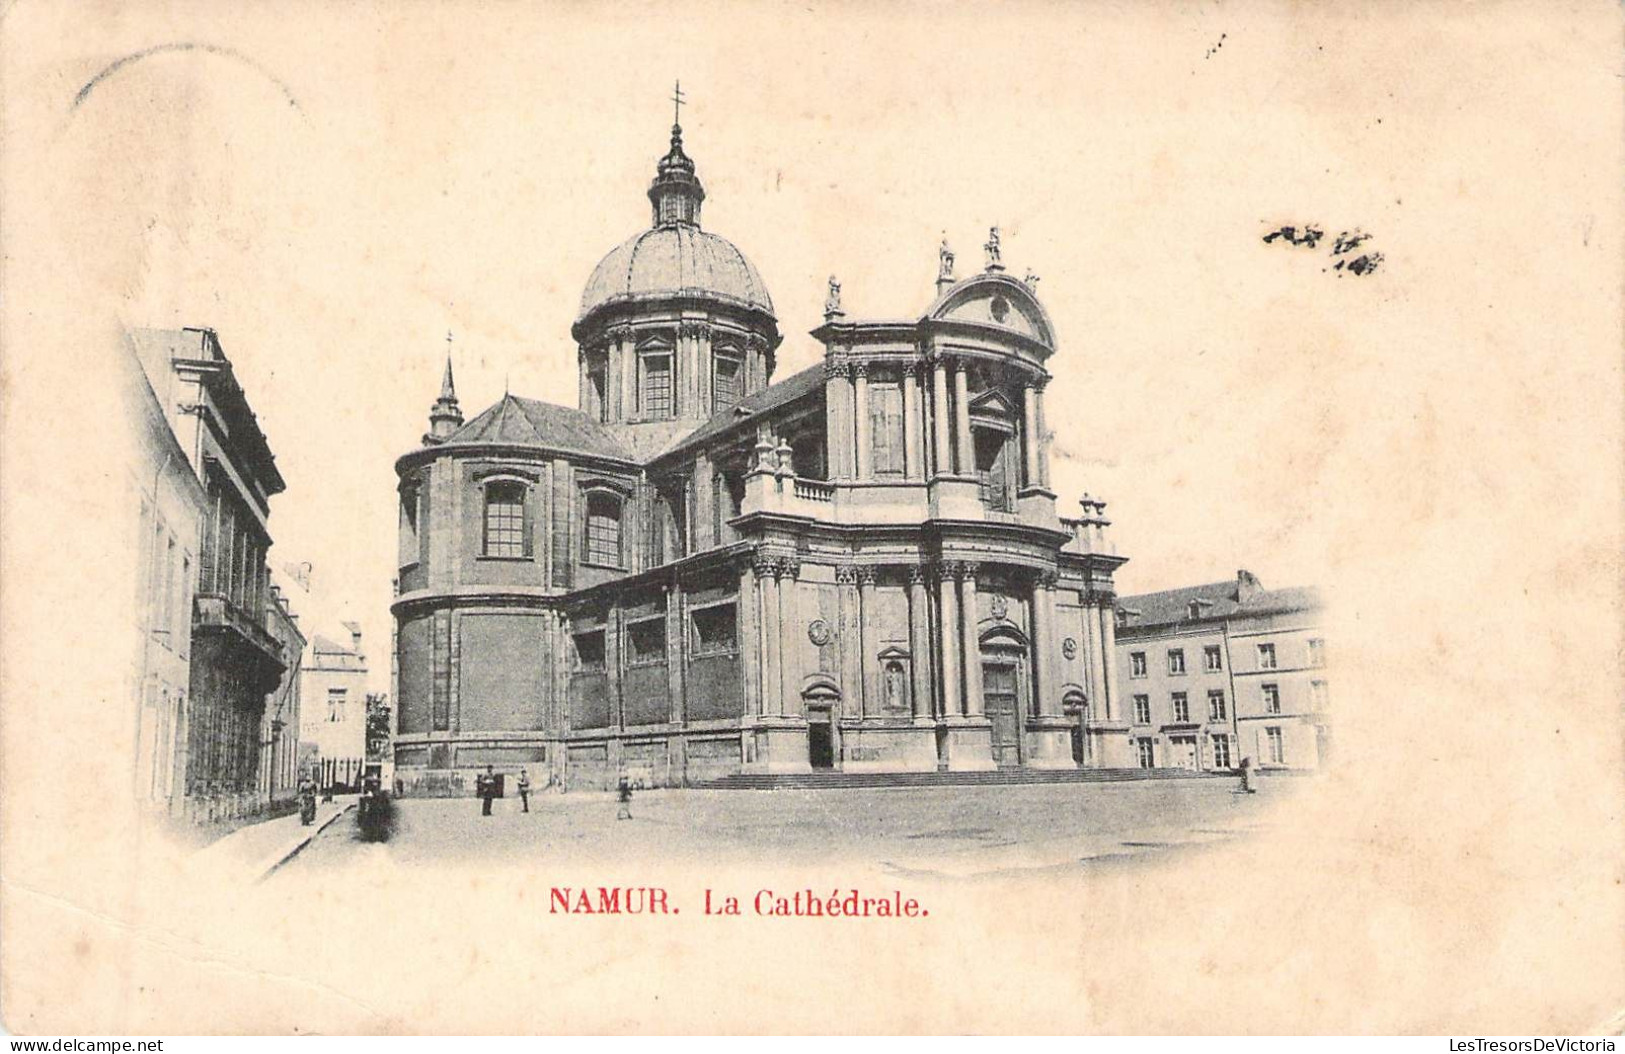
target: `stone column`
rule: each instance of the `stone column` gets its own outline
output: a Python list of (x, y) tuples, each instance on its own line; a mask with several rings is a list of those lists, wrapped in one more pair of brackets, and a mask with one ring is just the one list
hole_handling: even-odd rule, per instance
[(961, 564), (960, 588), (961, 592), (960, 616), (962, 620), (963, 643), (961, 655), (964, 666), (965, 708), (967, 716), (981, 717), (983, 713), (979, 654), (976, 564)]
[(857, 643), (856, 628), (861, 625), (860, 599), (857, 588), (858, 573), (854, 565), (837, 565), (836, 576), (840, 616), (837, 645), (839, 649), (843, 716), (856, 718), (862, 714), (862, 693), (861, 684), (863, 673), (861, 643)]
[(935, 456), (934, 475), (952, 475), (950, 446), (947, 362), (939, 356), (933, 363), (933, 419), (932, 424)]
[(746, 717), (753, 717), (762, 714), (762, 685), (761, 664), (765, 656), (760, 645), (761, 639), (758, 620), (760, 604), (755, 566), (748, 562), (742, 566), (737, 598), (737, 631), (740, 644), (740, 664)]
[(664, 588), (666, 603), (667, 665), (670, 718), (673, 723), (680, 726), (686, 722), (686, 702), (684, 676), (686, 668), (687, 635), (683, 632), (685, 619), (683, 595), (679, 587), (674, 583)]
[(1023, 389), (1024, 399), (1023, 412), (1025, 467), (1023, 487), (1035, 487), (1040, 485), (1038, 416), (1037, 415), (1037, 391), (1033, 382), (1028, 382)]
[(1045, 415), (1043, 393), (1048, 378), (1038, 380), (1033, 390), (1036, 436), (1035, 448), (1037, 452), (1038, 484), (1046, 488), (1050, 488), (1050, 479), (1049, 460), (1047, 452), (1047, 424)]
[(867, 364), (861, 362), (854, 365), (854, 395), (856, 478), (867, 481), (872, 477), (871, 464), (872, 457), (868, 395)]
[(958, 606), (958, 587), (954, 577), (958, 566), (948, 561), (937, 566), (937, 578), (939, 593), (939, 624), (940, 658), (939, 666), (942, 688), (942, 703), (944, 716), (951, 719), (961, 716), (961, 681), (960, 648), (961, 636)]
[(1113, 719), (1107, 704), (1105, 682), (1105, 669), (1101, 642), (1102, 638), (1099, 607), (1093, 590), (1085, 594), (1084, 600), (1083, 617), (1089, 686), (1089, 712), (1091, 720), (1103, 722)]
[(956, 363), (954, 374), (955, 398), (955, 417), (957, 436), (957, 457), (956, 472), (962, 476), (975, 476), (974, 450), (970, 428), (968, 382), (968, 364), (962, 359)]
[(1056, 638), (1055, 590), (1056, 574), (1047, 570), (1040, 573), (1034, 581), (1032, 597), (1032, 623), (1033, 639), (1036, 651), (1035, 688), (1038, 716), (1051, 717), (1060, 715), (1059, 680), (1056, 674), (1059, 644)]
[(780, 605), (777, 578), (777, 562), (774, 558), (758, 555), (754, 566), (759, 585), (760, 629), (760, 648), (763, 659), (762, 665), (761, 690), (762, 714), (775, 717), (782, 714), (781, 677), (779, 672), (781, 656), (781, 636), (779, 628), (779, 615)]
[(877, 700), (876, 686), (878, 681), (875, 667), (876, 655), (872, 630), (870, 624), (874, 617), (873, 589), (877, 579), (877, 569), (873, 567), (860, 567), (856, 569), (859, 593), (859, 620), (856, 637), (860, 659), (860, 715), (866, 717), (871, 716), (879, 708), (870, 704)]
[(798, 688), (799, 670), (796, 660), (798, 647), (796, 635), (801, 629), (796, 613), (797, 585), (799, 565), (794, 559), (786, 558), (778, 561), (779, 585), (778, 593), (779, 609), (780, 669), (781, 681), (779, 714), (800, 713)]
[(904, 453), (905, 457), (905, 479), (918, 480), (924, 477), (922, 461), (923, 449), (921, 442), (922, 434), (918, 385), (918, 363), (910, 362), (904, 365), (902, 375), (905, 433)]
[(615, 390), (609, 397), (615, 399), (612, 419), (623, 421), (632, 419), (637, 414), (636, 397), (636, 364), (635, 333), (630, 326), (622, 325), (611, 330), (610, 335), (614, 349), (614, 363), (608, 386)]
[(1104, 590), (1101, 595), (1100, 620), (1102, 628), (1102, 644), (1106, 701), (1109, 713), (1116, 719), (1121, 719), (1122, 711), (1117, 663), (1115, 657), (1115, 594)]
[(848, 480), (853, 476), (852, 451), (842, 438), (853, 433), (850, 419), (851, 387), (847, 379), (849, 366), (842, 362), (826, 360), (825, 367), (827, 457), (829, 464), (829, 475), (832, 480)]
[(912, 676), (911, 693), (913, 704), (913, 716), (916, 721), (929, 721), (934, 715), (934, 694), (931, 687), (930, 638), (928, 603), (925, 579), (925, 567), (914, 565), (908, 568), (907, 594), (909, 609), (911, 672)]

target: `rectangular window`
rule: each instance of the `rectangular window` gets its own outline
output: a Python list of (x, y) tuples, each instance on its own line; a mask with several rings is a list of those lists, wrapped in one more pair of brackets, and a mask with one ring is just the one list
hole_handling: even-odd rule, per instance
[(1169, 675), (1184, 675), (1186, 670), (1184, 653), (1182, 649), (1170, 649), (1167, 654), (1168, 666)]
[(345, 721), (345, 705), (347, 693), (346, 688), (328, 689), (327, 708), (327, 720), (333, 724)]
[(1172, 693), (1173, 719), (1175, 723), (1188, 723), (1190, 719), (1188, 699), (1187, 693), (1183, 692)]
[(1011, 507), (1008, 464), (1009, 436), (991, 429), (973, 430), (976, 466), (982, 503), (993, 511), (1010, 511)]
[(1284, 747), (1282, 729), (1278, 727), (1270, 727), (1266, 729), (1268, 749), (1268, 756), (1271, 763), (1278, 765), (1284, 764)]
[(609, 421), (607, 393), (607, 367), (602, 361), (597, 361), (588, 370), (588, 396), (590, 405), (584, 408), (589, 415), (601, 422)]
[(1155, 744), (1152, 738), (1138, 738), (1136, 742), (1138, 766), (1142, 768), (1149, 769), (1155, 767)]
[(736, 605), (729, 603), (698, 609), (691, 612), (691, 620), (693, 625), (694, 655), (702, 656), (732, 653), (736, 648), (737, 625)]
[(1204, 646), (1204, 658), (1205, 670), (1209, 672), (1219, 672), (1223, 669), (1221, 648), (1216, 645)]
[(1226, 734), (1215, 734), (1211, 736), (1212, 767), (1216, 769), (1227, 769), (1231, 767), (1231, 760), (1230, 737)]
[(1277, 669), (1277, 664), (1274, 643), (1258, 644), (1258, 669)]
[(618, 497), (610, 493), (593, 492), (588, 495), (586, 503), (587, 511), (583, 558), (586, 563), (599, 566), (620, 567), (622, 562), (621, 543), (621, 526), (622, 504)]
[(714, 358), (713, 377), (713, 411), (720, 411), (733, 405), (740, 398), (740, 360), (730, 356), (719, 354)]
[(1262, 694), (1265, 714), (1277, 714), (1281, 713), (1280, 697), (1278, 685), (1272, 683), (1262, 684)]
[(1308, 662), (1311, 667), (1320, 667), (1325, 665), (1324, 639), (1309, 639), (1308, 644)]
[(1133, 697), (1134, 714), (1136, 723), (1143, 724), (1149, 724), (1151, 720), (1149, 699), (1148, 695), (1140, 694)]
[(643, 417), (649, 419), (666, 419), (672, 416), (672, 394), (671, 357), (669, 353), (663, 352), (657, 354), (640, 354), (640, 404)]
[(1130, 656), (1131, 668), (1130, 677), (1141, 678), (1147, 676), (1147, 669), (1146, 654), (1143, 652), (1133, 652)]
[(605, 670), (605, 635), (603, 629), (573, 635), (576, 662), (575, 667), (578, 672), (601, 672)]
[(666, 659), (666, 632), (665, 617), (661, 616), (628, 624), (628, 634), (630, 646), (630, 662), (634, 664), (645, 664), (664, 663)]
[(504, 482), (489, 484), (486, 489), (484, 555), (488, 557), (517, 558), (525, 556), (525, 488), (522, 484)]
[(1227, 719), (1225, 696), (1223, 690), (1208, 690), (1209, 721), (1223, 721)]
[(1319, 711), (1327, 709), (1329, 704), (1329, 699), (1327, 682), (1322, 680), (1311, 681), (1311, 693), (1312, 709)]

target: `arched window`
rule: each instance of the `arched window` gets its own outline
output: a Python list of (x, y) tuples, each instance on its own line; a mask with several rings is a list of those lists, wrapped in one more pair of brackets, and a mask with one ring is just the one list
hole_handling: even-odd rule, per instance
[(620, 496), (608, 491), (592, 491), (587, 495), (583, 556), (583, 561), (588, 564), (611, 567), (620, 567), (622, 563), (621, 530), (623, 504)]
[(483, 555), (487, 557), (506, 558), (521, 558), (529, 556), (529, 537), (525, 514), (526, 488), (523, 483), (503, 480), (490, 482), (485, 489), (485, 506)]

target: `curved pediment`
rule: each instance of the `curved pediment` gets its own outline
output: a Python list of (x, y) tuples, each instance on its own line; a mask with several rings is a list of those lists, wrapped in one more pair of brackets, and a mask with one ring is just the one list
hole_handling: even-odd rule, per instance
[(1054, 330), (1047, 313), (1026, 284), (1005, 274), (992, 272), (976, 275), (949, 288), (926, 313), (929, 320), (970, 323), (1014, 331), (1054, 349)]

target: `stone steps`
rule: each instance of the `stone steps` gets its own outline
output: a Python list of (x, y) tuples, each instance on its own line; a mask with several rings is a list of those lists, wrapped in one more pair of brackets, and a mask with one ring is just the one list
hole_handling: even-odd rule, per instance
[(1235, 779), (1228, 773), (1195, 772), (1183, 769), (1097, 768), (1052, 770), (1011, 768), (986, 771), (885, 772), (860, 773), (822, 772), (783, 774), (737, 774), (690, 784), (693, 789), (730, 790), (837, 789), (1113, 782), (1165, 779)]

